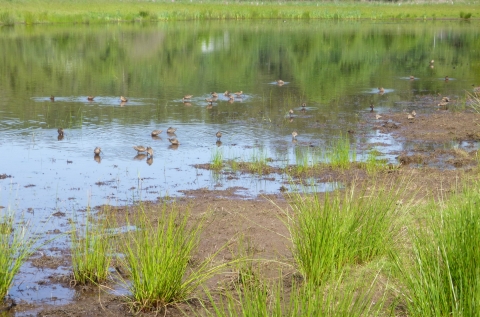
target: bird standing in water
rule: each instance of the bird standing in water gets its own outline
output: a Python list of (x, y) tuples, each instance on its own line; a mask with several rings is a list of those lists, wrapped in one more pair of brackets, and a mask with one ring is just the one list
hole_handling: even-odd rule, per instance
[(176, 133), (174, 132), (178, 129), (176, 128), (170, 127), (167, 129), (167, 133), (170, 134)]
[(147, 156), (152, 157), (153, 157), (153, 149), (151, 147), (147, 147), (146, 150)]
[(101, 151), (101, 148), (100, 147), (96, 147), (94, 150), (94, 155), (96, 156), (100, 155)]
[(219, 130), (216, 134), (217, 139), (218, 139), (219, 141), (222, 136), (221, 130), (220, 132)]
[(139, 145), (141, 146), (133, 146), (134, 149), (139, 153), (146, 152), (147, 149), (143, 146)]
[(295, 131), (293, 131), (292, 134), (292, 139), (296, 139), (296, 138), (298, 135), (299, 134)]
[(175, 138), (170, 138), (168, 139), (172, 145), (178, 145), (180, 144), (178, 140)]
[(155, 137), (162, 133), (162, 130), (154, 130), (151, 132), (151, 136), (154, 137)]

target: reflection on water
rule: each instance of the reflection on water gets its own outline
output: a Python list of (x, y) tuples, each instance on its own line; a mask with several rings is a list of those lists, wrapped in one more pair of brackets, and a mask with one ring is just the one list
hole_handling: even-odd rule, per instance
[[(253, 176), (234, 172), (234, 177), (194, 168), (195, 164), (210, 163), (214, 148), (222, 151), (224, 160), (250, 161), (259, 153), (273, 160), (270, 164), (280, 168), (296, 163), (298, 151), (324, 150), (331, 140), (354, 130), (365, 121), (373, 127), (376, 113), (413, 110), (419, 100), (439, 94), (456, 98), (480, 80), (470, 61), (479, 60), (479, 29), (475, 23), (448, 22), (396, 23), (299, 21), (286, 24), (275, 21), (195, 22), (90, 26), (15, 26), (10, 32), (0, 34), (2, 57), (0, 61), (0, 146), (2, 155), (0, 172), (13, 177), (0, 180), (0, 205), (33, 215), (45, 231), (56, 229), (69, 230), (65, 224), (72, 211), (99, 204), (125, 205), (140, 200), (154, 200), (160, 197), (182, 195), (184, 190), (203, 188), (218, 189), (233, 188), (246, 197), (280, 192), (281, 185), (293, 190), (286, 175)], [(349, 134), (350, 141), (357, 149), (357, 159), (364, 159), (369, 148), (373, 146), (392, 163), (399, 152), (408, 150), (411, 146), (367, 126), (359, 133)], [(342, 186), (336, 183), (321, 183), (311, 180), (317, 190), (331, 190)], [(138, 153), (132, 147), (137, 145), (150, 146), (154, 151), (154, 156)], [(46, 221), (56, 211), (66, 212), (66, 216)], [(13, 294), (21, 299), (35, 300), (19, 292)], [(177, 127), (175, 134), (166, 134), (167, 127)], [(102, 149), (100, 155), (91, 156), (96, 146)], [(229, 90), (231, 94), (218, 93), (215, 98), (211, 93)], [(152, 136), (153, 130), (164, 130), (160, 134)], [(299, 133), (292, 142), (292, 131)], [(217, 130), (222, 132), (221, 139), (216, 136)]]

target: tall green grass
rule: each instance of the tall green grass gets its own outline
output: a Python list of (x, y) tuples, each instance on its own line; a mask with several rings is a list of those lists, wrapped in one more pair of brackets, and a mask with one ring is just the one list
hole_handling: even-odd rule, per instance
[(422, 212), (425, 216), (424, 222), (420, 228), (412, 230), (413, 250), (409, 256), (395, 257), (400, 274), (399, 279), (405, 283), (406, 305), (408, 316), (477, 316), (480, 309), (480, 206), (479, 202), (480, 192), (480, 182), (470, 185), (463, 185), (456, 194), (447, 199), (443, 198), (440, 205), (434, 202), (429, 203)]
[(403, 210), (396, 204), (400, 193), (404, 190), (404, 186), (385, 188), (377, 188), (372, 184), (371, 192), (359, 191), (353, 186), (351, 190), (343, 192), (339, 190), (332, 193), (326, 193), (322, 199), (318, 194), (308, 195), (292, 194), (291, 212), (287, 208), (284, 212), (286, 217), (285, 223), (290, 233), (293, 245), (293, 254), (299, 270), (303, 275), (308, 283), (321, 286), (325, 280), (335, 277), (350, 266), (364, 264), (376, 258), (387, 256), (399, 232), (397, 219)]
[(212, 150), (211, 160), (210, 167), (213, 169), (218, 170), (222, 168), (223, 166), (223, 153), (222, 149), (218, 148), (214, 148), (216, 149)]
[(363, 282), (347, 282), (342, 276), (336, 280), (332, 280), (322, 286), (294, 282), (288, 289), (284, 287), (285, 279), (281, 274), (279, 278), (272, 281), (264, 280), (244, 280), (232, 289), (228, 289), (215, 298), (210, 291), (206, 292), (208, 305), (204, 305), (205, 312), (195, 314), (201, 316), (231, 317), (236, 316), (268, 317), (272, 316), (285, 317), (308, 316), (343, 316), (347, 317), (364, 316), (377, 316), (383, 304), (383, 299), (379, 299), (376, 303), (372, 304), (372, 287), (376, 284), (370, 281), (365, 288), (359, 289)]
[(329, 146), (330, 148), (326, 154), (326, 159), (332, 167), (337, 168), (346, 169), (350, 167), (351, 163), (356, 161), (356, 149), (351, 147), (349, 138), (345, 136), (341, 136), (337, 139), (332, 141)]
[(70, 223), (72, 228), (71, 233), (71, 253), (73, 274), (75, 284), (90, 284), (88, 283), (98, 284), (107, 280), (109, 273), (109, 269), (112, 259), (112, 241), (109, 236), (108, 221), (106, 218), (101, 218), (94, 221), (88, 207), (84, 221), (80, 221), (84, 226), (81, 230), (78, 226), (79, 220), (76, 216)]
[(31, 233), (29, 223), (23, 224), (24, 222), (15, 223), (15, 212), (2, 211), (0, 208), (0, 305), (8, 292), (8, 291), (12, 284), (14, 278), (22, 265), (32, 254), (39, 246), (37, 245), (38, 237)]
[(203, 261), (198, 266), (189, 269), (189, 263), (198, 245), (200, 233), (206, 220), (205, 216), (189, 223), (190, 215), (188, 211), (181, 212), (175, 205), (168, 207), (164, 205), (154, 212), (158, 219), (152, 220), (147, 217), (143, 204), (135, 217), (135, 221), (130, 225), (135, 225), (137, 230), (126, 233), (122, 242), (124, 246), (124, 251), (123, 265), (127, 270), (129, 278), (125, 283), (131, 294), (129, 301), (135, 311), (145, 311), (158, 310), (170, 304), (184, 300), (200, 285), (221, 269), (223, 265), (211, 266), (215, 254)]

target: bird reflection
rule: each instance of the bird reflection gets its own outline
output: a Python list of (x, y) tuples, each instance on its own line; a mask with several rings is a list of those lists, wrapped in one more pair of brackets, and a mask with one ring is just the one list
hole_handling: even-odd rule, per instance
[(153, 164), (153, 156), (150, 156), (146, 161), (149, 166)]
[(142, 160), (146, 158), (147, 156), (146, 154), (140, 153), (138, 154), (134, 157), (134, 160)]
[(63, 134), (61, 135), (59, 134), (57, 138), (59, 142), (60, 141), (64, 139), (64, 135)]
[(94, 160), (98, 163), (100, 164), (101, 162), (101, 156), (99, 155), (94, 155)]
[(127, 102), (121, 102), (120, 105), (120, 107), (124, 107), (126, 103)]
[(217, 147), (220, 147), (222, 145), (222, 141), (218, 140), (216, 142)]
[(177, 150), (179, 146), (180, 145), (176, 145), (172, 144), (168, 147), (168, 149)]

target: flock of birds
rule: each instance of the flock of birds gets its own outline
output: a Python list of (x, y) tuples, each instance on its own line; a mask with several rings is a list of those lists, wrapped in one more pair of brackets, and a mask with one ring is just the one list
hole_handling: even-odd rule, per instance
[[(147, 157), (151, 160), (153, 157), (154, 152), (152, 148), (148, 146), (139, 145), (132, 148), (137, 151), (137, 154), (146, 153)], [(228, 90), (223, 93), (223, 96), (227, 97), (229, 103), (233, 103), (237, 99), (241, 99), (243, 95), (243, 91), (231, 93)], [(166, 131), (168, 135), (173, 137), (168, 139), (172, 146), (177, 146), (181, 144), (175, 136), (176, 128), (170, 127)], [(205, 100), (208, 104), (207, 108), (211, 108), (213, 103), (218, 100), (219, 95), (215, 92), (211, 92), (211, 98), (206, 98)], [(95, 147), (94, 152), (95, 159), (98, 161), (102, 152), (101, 147)], [(193, 96), (192, 94), (184, 95), (182, 100), (185, 104), (189, 103)], [(416, 111), (414, 109), (412, 112), (407, 114), (407, 119), (411, 121), (415, 119), (416, 115)], [(441, 102), (437, 106), (447, 106), (450, 99), (447, 97), (443, 97)], [(160, 130), (154, 130), (150, 133), (152, 137), (157, 137), (164, 131)], [(58, 139), (61, 140), (64, 136), (64, 132), (63, 128), (58, 128)], [(480, 86), (473, 85), (473, 93), (480, 93)], [(292, 137), (292, 141), (296, 141), (298, 134), (296, 130), (291, 133)], [(281, 79), (274, 81), (278, 86), (282, 86), (286, 83)], [(123, 96), (120, 96), (120, 100), (121, 104), (125, 104), (129, 100)], [(217, 137), (217, 145), (222, 136), (221, 130), (214, 135)], [(382, 87), (378, 87), (378, 92), (381, 96), (385, 93), (385, 89)], [(302, 103), (301, 108), (302, 113), (306, 111), (306, 103)], [(292, 119), (294, 113), (293, 109), (289, 109), (289, 117)], [(95, 96), (88, 96), (87, 101), (94, 101)], [(434, 60), (430, 60), (430, 67), (434, 68)], [(381, 114), (376, 114), (376, 120), (382, 118)], [(444, 81), (450, 81), (449, 76), (445, 76)], [(375, 106), (372, 103), (370, 107), (372, 113)], [(412, 74), (409, 78), (411, 80), (415, 80), (415, 78)], [(50, 98), (51, 102), (55, 100), (53, 94)]]
[[(146, 147), (142, 145), (137, 145), (132, 148), (137, 151), (137, 155), (144, 153), (147, 155), (147, 163), (149, 158), (151, 163), (153, 156), (154, 152), (152, 148), (148, 146)], [(181, 144), (175, 136), (175, 132), (177, 131), (177, 128), (169, 127), (165, 132), (172, 137), (168, 139), (172, 146), (177, 146)], [(94, 151), (94, 157), (96, 161), (100, 161), (100, 154), (102, 153), (102, 149), (99, 147), (95, 147), (93, 153)], [(64, 128), (57, 128), (58, 140), (62, 140), (64, 137)], [(154, 130), (150, 133), (152, 137), (157, 137), (164, 131), (160, 130)], [(217, 142), (220, 142), (222, 135), (222, 131), (217, 131), (215, 135), (217, 138)], [(123, 96), (120, 96), (120, 101), (125, 104), (129, 100)], [(193, 97), (193, 95), (185, 95), (182, 100), (186, 100)], [(241, 91), (233, 94), (239, 97), (244, 93)], [(93, 96), (88, 96), (87, 99), (89, 101), (93, 101), (95, 97)], [(55, 100), (55, 97), (52, 95), (50, 98), (51, 102)], [(218, 99), (218, 95), (212, 91), (212, 96), (216, 96)], [(229, 93), (227, 91), (225, 94)]]

